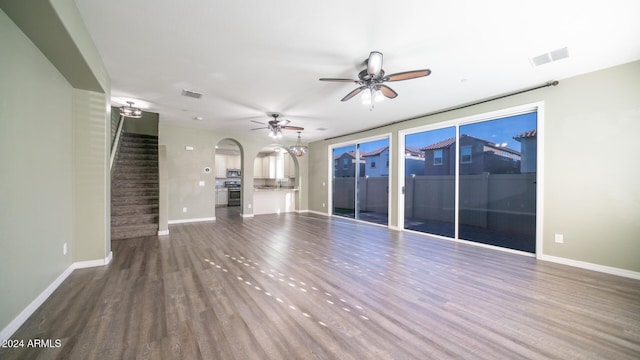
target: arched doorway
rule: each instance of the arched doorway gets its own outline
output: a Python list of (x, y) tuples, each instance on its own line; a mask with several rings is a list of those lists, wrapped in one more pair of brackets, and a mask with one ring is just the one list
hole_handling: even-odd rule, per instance
[(242, 155), (243, 153), (240, 144), (235, 140), (226, 138), (219, 141), (216, 145), (215, 155), (216, 197), (216, 208), (228, 208), (230, 212), (235, 212), (240, 213), (242, 201)]

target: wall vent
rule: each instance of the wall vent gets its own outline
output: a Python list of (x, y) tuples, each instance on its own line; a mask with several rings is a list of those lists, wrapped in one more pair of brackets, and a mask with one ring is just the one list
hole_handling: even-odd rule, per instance
[(197, 92), (192, 91), (185, 89), (183, 89), (182, 94), (182, 96), (189, 97), (197, 99), (200, 99), (202, 96), (202, 94)]
[(552, 62), (567, 58), (569, 57), (568, 48), (564, 46), (564, 48), (557, 49), (549, 52), (532, 57), (529, 60), (532, 66), (536, 67), (542, 65)]

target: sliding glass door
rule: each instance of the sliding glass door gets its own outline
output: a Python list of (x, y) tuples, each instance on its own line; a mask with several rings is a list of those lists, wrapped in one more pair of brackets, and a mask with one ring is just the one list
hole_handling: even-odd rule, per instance
[(404, 227), (411, 230), (498, 246), (528, 252), (535, 252), (536, 238), (536, 184), (537, 162), (537, 112), (533, 112), (462, 124), (405, 135)]
[(455, 138), (456, 132), (455, 127), (444, 128), (407, 135), (405, 139), (405, 209), (404, 228), (448, 237), (455, 237)]
[(389, 142), (388, 138), (358, 143), (351, 145), (333, 148), (333, 178), (332, 188), (333, 214), (340, 216), (387, 225), (388, 223), (389, 173), (390, 165)]
[(333, 194), (333, 215), (355, 218), (356, 210), (356, 181), (356, 172), (359, 172), (358, 166), (359, 162), (356, 161), (356, 145), (342, 147), (333, 149), (333, 160), (334, 164), (333, 171), (333, 182), (332, 186)]
[(536, 210), (537, 125), (536, 112), (460, 126), (459, 173), (459, 238), (472, 241), (528, 252), (535, 252)]

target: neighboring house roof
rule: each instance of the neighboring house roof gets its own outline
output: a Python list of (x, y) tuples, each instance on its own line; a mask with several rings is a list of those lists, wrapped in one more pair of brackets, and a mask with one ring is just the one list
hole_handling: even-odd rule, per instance
[(455, 136), (451, 138), (447, 139), (430, 145), (422, 148), (420, 150), (424, 151), (440, 149), (447, 148), (451, 146), (451, 145), (455, 143)]
[[(520, 155), (520, 152), (514, 150), (507, 147), (502, 147), (492, 142), (482, 139), (474, 137), (469, 135), (464, 134), (460, 136), (462, 137), (469, 138), (481, 142), (485, 144), (485, 146), (508, 152), (515, 154)], [(433, 144), (428, 146), (421, 149), (423, 151), (442, 149), (451, 147), (456, 142), (455, 138), (450, 138)]]
[(516, 141), (520, 141), (522, 139), (528, 138), (532, 138), (537, 136), (537, 129), (533, 129), (535, 130), (530, 130), (523, 133), (517, 135), (512, 138), (516, 140)]
[(388, 146), (386, 146), (372, 151), (371, 152), (361, 153), (361, 157), (366, 157), (378, 155), (382, 153), (390, 147)]
[(406, 146), (405, 149), (405, 154), (408, 155), (423, 157), (424, 155), (423, 151), (421, 151), (421, 149), (417, 147), (411, 146)]
[(345, 155), (352, 157), (350, 158), (355, 158), (355, 151), (349, 151), (349, 152), (334, 156), (334, 160), (340, 159), (341, 158)]

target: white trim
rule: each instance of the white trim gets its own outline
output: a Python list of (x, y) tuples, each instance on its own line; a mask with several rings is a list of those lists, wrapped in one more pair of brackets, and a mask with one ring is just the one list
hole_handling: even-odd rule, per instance
[(403, 229), (401, 227), (397, 226), (393, 226), (389, 225), (388, 227), (390, 230), (397, 231), (402, 231)]
[(159, 230), (157, 233), (158, 237), (159, 236), (169, 235), (169, 230)]
[(243, 218), (253, 218), (254, 216), (254, 214), (246, 214), (242, 213), (239, 215)]
[(308, 210), (308, 213), (319, 215), (323, 216), (330, 217), (331, 215), (325, 212), (323, 212), (312, 210)]
[(0, 332), (0, 342), (3, 342), (11, 337), (24, 323), (49, 297), (64, 281), (73, 271), (75, 264), (72, 264), (66, 269), (43, 291), (26, 307)]
[(170, 220), (169, 219), (168, 224), (174, 224), (191, 223), (196, 222), (215, 221), (216, 219), (216, 217), (211, 217), (207, 218), (200, 218), (186, 219)]
[(638, 272), (602, 265), (581, 261), (565, 258), (548, 255), (538, 255), (538, 260), (547, 261), (556, 263), (585, 269), (619, 276), (633, 279), (640, 280), (640, 272)]
[(73, 270), (78, 269), (93, 267), (108, 265), (111, 261), (113, 256), (112, 257), (112, 252), (108, 252), (110, 253), (103, 259), (92, 260), (86, 261), (76, 262), (72, 264), (72, 266)]
[(77, 262), (71, 264), (44, 290), (28, 305), (4, 328), (0, 332), (0, 342), (9, 339), (24, 323), (49, 297), (67, 278), (74, 270), (84, 268), (108, 265), (113, 257), (113, 253), (109, 251), (109, 254), (103, 259), (87, 261)]
[(300, 213), (306, 213), (310, 211), (307, 209), (303, 210), (296, 210), (293, 212)]
[(119, 121), (116, 132), (116, 136), (113, 143), (111, 148), (110, 149), (110, 171), (113, 167), (113, 163), (115, 158), (115, 150), (117, 147), (120, 141), (121, 133), (122, 135), (122, 130), (124, 123), (126, 117), (125, 117), (121, 115), (119, 119)]

